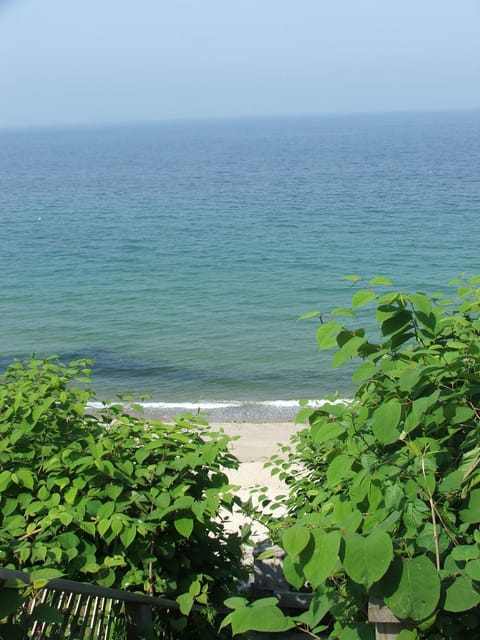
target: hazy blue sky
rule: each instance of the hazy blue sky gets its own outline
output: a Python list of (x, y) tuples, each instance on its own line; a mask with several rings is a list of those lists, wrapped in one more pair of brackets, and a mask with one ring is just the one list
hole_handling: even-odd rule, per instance
[(368, 111), (466, 108), (480, 108), (480, 0), (0, 0), (0, 126), (156, 120), (161, 118), (326, 113)]

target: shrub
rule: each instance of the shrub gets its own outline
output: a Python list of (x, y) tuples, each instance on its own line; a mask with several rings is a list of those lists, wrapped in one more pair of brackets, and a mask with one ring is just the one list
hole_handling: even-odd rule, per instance
[[(374, 638), (374, 629), (367, 624), (367, 601), (374, 596), (382, 598), (398, 618), (414, 620), (415, 630), (402, 632), (402, 640), (421, 638), (444, 640), (480, 634), (480, 322), (480, 277), (457, 281), (457, 295), (453, 302), (440, 295), (430, 297), (422, 293), (376, 292), (375, 285), (389, 282), (379, 278), (354, 294), (351, 309), (339, 310), (337, 316), (321, 323), (316, 336), (321, 350), (336, 347), (333, 364), (337, 366), (357, 356), (363, 361), (353, 374), (357, 387), (352, 403), (329, 403), (317, 409), (303, 409), (298, 417), (310, 425), (298, 435), (284, 462), (280, 456), (272, 461), (274, 473), (279, 473), (289, 484), (288, 515), (281, 523), (271, 521), (272, 536), (285, 549), (284, 575), (295, 590), (310, 588), (314, 594), (310, 610), (298, 617), (283, 616), (271, 601), (265, 601), (262, 611), (243, 600), (230, 601), (233, 610), (225, 621), (236, 632), (261, 627), (302, 627), (311, 635), (347, 640)], [(364, 328), (354, 324), (357, 310), (373, 302), (381, 337), (370, 341)]]
[[(85, 386), (89, 384), (89, 361), (77, 361), (65, 366), (52, 359), (12, 363), (0, 379), (0, 563), (5, 567), (29, 571), (39, 567), (59, 568), (68, 578), (178, 599), (183, 615), (170, 621), (181, 634), (194, 601), (203, 604), (206, 611), (222, 602), (242, 575), (240, 535), (227, 534), (223, 522), (236, 501), (224, 470), (236, 467), (238, 462), (229, 450), (229, 439), (224, 433), (212, 433), (201, 419), (190, 415), (177, 418), (171, 425), (127, 414), (121, 405), (112, 405), (94, 412), (84, 409), (93, 393)], [(189, 628), (189, 637), (206, 636), (205, 628), (197, 620)]]

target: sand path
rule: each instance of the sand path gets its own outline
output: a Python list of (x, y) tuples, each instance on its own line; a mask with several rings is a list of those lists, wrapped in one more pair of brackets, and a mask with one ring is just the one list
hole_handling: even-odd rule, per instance
[[(251, 494), (251, 489), (257, 486), (268, 486), (267, 495), (272, 498), (285, 492), (285, 485), (279, 480), (278, 476), (271, 476), (269, 469), (264, 469), (264, 464), (271, 456), (280, 451), (280, 446), (289, 443), (291, 436), (304, 426), (297, 425), (292, 422), (258, 423), (211, 423), (212, 430), (223, 429), (229, 436), (240, 436), (232, 444), (232, 450), (240, 462), (239, 469), (227, 472), (231, 483), (240, 486), (237, 493), (243, 500), (247, 500)], [(244, 522), (242, 514), (234, 513), (228, 528), (233, 531), (238, 530)], [(254, 526), (254, 538), (258, 540), (264, 537), (265, 532), (260, 526)]]

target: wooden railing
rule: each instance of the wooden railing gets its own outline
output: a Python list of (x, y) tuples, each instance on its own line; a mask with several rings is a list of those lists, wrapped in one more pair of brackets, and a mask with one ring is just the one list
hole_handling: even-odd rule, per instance
[[(30, 598), (23, 610), (16, 614), (16, 619), (23, 627), (25, 640), (38, 640), (56, 638), (64, 640), (105, 640), (154, 638), (153, 613), (157, 610), (178, 610), (179, 606), (177, 602), (163, 598), (151, 597), (116, 589), (104, 588), (95, 585), (60, 579), (53, 579)], [(36, 620), (32, 613), (39, 604), (47, 605), (61, 614), (61, 622), (48, 622)], [(0, 569), (0, 581), (19, 581), (27, 586), (30, 582), (29, 573), (6, 569)]]
[[(155, 637), (153, 620), (155, 611), (160, 610), (165, 612), (178, 610), (179, 606), (176, 601), (83, 583), (61, 579), (52, 579), (44, 588), (33, 594), (24, 610), (15, 615), (24, 626), (23, 640), (106, 640), (136, 640), (140, 638), (151, 639)], [(279, 548), (273, 548), (273, 555), (266, 560), (254, 559), (254, 588), (258, 593), (269, 592), (278, 598), (280, 607), (292, 609), (308, 609), (313, 594), (290, 592), (284, 578), (282, 569), (283, 553)], [(380, 600), (372, 600), (369, 605), (369, 622), (375, 625), (375, 640), (395, 640), (403, 629), (410, 629), (414, 626), (408, 621), (398, 620)], [(58, 622), (37, 621), (32, 613), (38, 604), (45, 604), (61, 614)], [(29, 573), (0, 568), (0, 584), (9, 581), (19, 581), (27, 586), (30, 582)]]

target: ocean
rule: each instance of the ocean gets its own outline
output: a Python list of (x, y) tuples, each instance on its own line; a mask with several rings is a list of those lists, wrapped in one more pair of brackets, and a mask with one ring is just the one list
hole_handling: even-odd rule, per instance
[(480, 111), (158, 122), (146, 124), (0, 131), (0, 363), (3, 368), (16, 357), (56, 355), (65, 362), (83, 355), (95, 359), (92, 383), (100, 400), (120, 394), (148, 395), (147, 411), (165, 414), (201, 408), (207, 416), (231, 419), (291, 418), (300, 398), (321, 399), (333, 393), (346, 398), (352, 394), (351, 367), (332, 369), (330, 352), (318, 352), (315, 339), (316, 320), (299, 320), (299, 316), (313, 309), (329, 310), (348, 304), (354, 291), (343, 275), (388, 276), (398, 288), (429, 292), (448, 290), (448, 281), (462, 272), (472, 275), (480, 272)]

